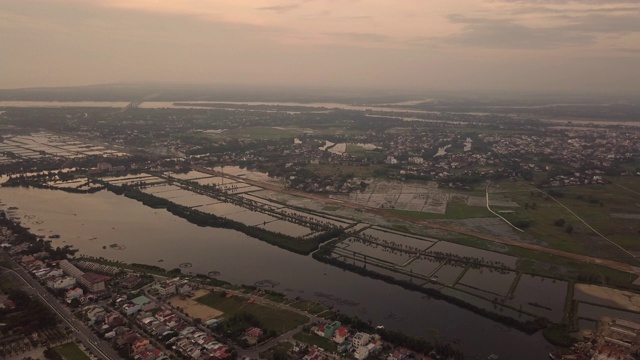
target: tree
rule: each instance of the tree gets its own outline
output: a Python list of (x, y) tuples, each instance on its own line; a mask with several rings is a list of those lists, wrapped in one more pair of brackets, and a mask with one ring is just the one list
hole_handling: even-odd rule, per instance
[(564, 218), (561, 218), (557, 220), (554, 223), (554, 225), (560, 227), (564, 227), (564, 226), (566, 222)]
[(566, 226), (565, 231), (569, 234), (571, 234), (574, 230), (573, 226), (570, 224)]

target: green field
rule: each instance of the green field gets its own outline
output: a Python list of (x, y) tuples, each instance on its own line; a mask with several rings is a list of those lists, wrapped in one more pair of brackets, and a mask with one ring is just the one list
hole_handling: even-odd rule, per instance
[(495, 216), (484, 207), (470, 206), (460, 202), (448, 202), (445, 214), (441, 214), (417, 211), (399, 210), (393, 209), (388, 211), (394, 214), (410, 217), (416, 219), (461, 219), (472, 218), (491, 217)]
[(580, 262), (563, 257), (541, 252), (515, 247), (509, 247), (508, 254), (520, 257), (517, 266), (517, 270), (527, 273), (556, 278), (577, 280), (616, 287), (629, 288), (638, 288), (632, 284), (637, 277), (636, 275), (595, 264)]
[(225, 316), (232, 316), (239, 313), (247, 313), (256, 317), (264, 328), (275, 331), (279, 335), (306, 323), (309, 319), (305, 316), (290, 311), (263, 305), (255, 303), (251, 304), (247, 304), (249, 298), (234, 296), (230, 298), (226, 298), (224, 293), (218, 292), (205, 295), (197, 299), (198, 302), (224, 312)]
[(272, 360), (295, 360), (294, 356), (288, 352), (293, 348), (293, 344), (290, 342), (280, 342), (274, 346), (264, 351), (259, 354), (259, 359)]
[(248, 127), (233, 129), (217, 134), (211, 134), (211, 138), (219, 138), (223, 139), (234, 138), (268, 139), (292, 138), (304, 134), (304, 129), (298, 128), (287, 128), (283, 127), (281, 128), (257, 126), (255, 127)]
[(11, 277), (12, 276), (9, 272), (9, 271), (4, 269), (0, 269), (0, 291), (6, 293), (8, 293), (13, 290), (19, 288), (19, 286), (15, 283)]
[(59, 353), (65, 360), (91, 360), (75, 343), (71, 342), (66, 344), (61, 345), (55, 348), (55, 351)]
[(356, 144), (347, 143), (346, 149), (346, 153), (353, 156), (361, 158), (376, 158), (381, 159), (386, 157), (383, 151), (378, 149), (374, 150), (368, 150), (363, 147)]
[[(640, 251), (640, 244), (637, 240), (640, 230), (640, 186), (630, 178), (614, 178), (612, 184), (602, 185), (590, 185), (552, 189), (544, 189), (544, 193), (535, 188), (523, 183), (506, 182), (498, 183), (496, 187), (492, 187), (492, 191), (510, 198), (521, 206), (514, 215), (504, 215), (510, 221), (524, 230), (528, 234), (559, 250), (585, 254), (596, 254), (600, 257), (637, 264), (636, 260), (596, 233), (577, 218), (567, 208), (608, 239), (630, 251)], [(624, 216), (639, 216), (634, 219), (620, 218), (620, 214)], [(561, 218), (565, 221), (560, 227), (557, 223)], [(545, 193), (549, 193), (553, 198), (548, 197)]]
[(317, 315), (317, 314), (322, 312), (328, 310), (328, 308), (322, 305), (315, 302), (303, 300), (290, 304), (290, 306), (291, 306), (301, 310), (306, 311), (311, 314), (313, 315)]
[(334, 342), (329, 339), (319, 336), (316, 334), (311, 334), (303, 331), (294, 335), (293, 339), (307, 344), (312, 346), (314, 345), (318, 347), (323, 349), (328, 352), (337, 352), (337, 346)]
[(305, 168), (319, 176), (335, 176), (348, 175), (352, 177), (363, 178), (369, 178), (378, 176), (378, 174), (386, 174), (387, 168), (385, 165), (348, 165), (326, 164), (308, 164)]

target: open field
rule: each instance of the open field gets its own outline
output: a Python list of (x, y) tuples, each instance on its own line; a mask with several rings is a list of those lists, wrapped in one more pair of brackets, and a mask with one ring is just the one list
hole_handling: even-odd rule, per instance
[(337, 352), (337, 346), (334, 342), (329, 339), (319, 336), (316, 334), (312, 334), (301, 331), (293, 336), (293, 339), (307, 344), (311, 346), (316, 346), (325, 350), (329, 352)]
[[(515, 200), (522, 207), (514, 214), (504, 216), (510, 221), (523, 229), (525, 233), (542, 240), (550, 246), (556, 249), (583, 254), (600, 254), (600, 257), (636, 264), (640, 262), (593, 231), (562, 205), (566, 206), (594, 229), (616, 244), (635, 254), (640, 253), (640, 246), (637, 242), (637, 237), (640, 230), (640, 219), (636, 219), (633, 215), (640, 214), (640, 193), (627, 186), (638, 187), (626, 178), (615, 178), (612, 184), (561, 188), (545, 191), (552, 194), (555, 201), (539, 190), (523, 183), (503, 182), (491, 188), (490, 192), (498, 192)], [(618, 186), (617, 181), (621, 181), (624, 185)], [(638, 201), (629, 201), (635, 197)]]
[(203, 322), (223, 315), (224, 313), (218, 310), (211, 307), (198, 302), (194, 300), (209, 293), (205, 290), (198, 290), (192, 298), (183, 298), (180, 296), (176, 296), (168, 300), (168, 303), (172, 306), (181, 308), (188, 315), (193, 318), (200, 318)]
[(575, 294), (574, 298), (577, 300), (585, 301), (596, 304), (600, 304), (614, 307), (629, 311), (640, 312), (640, 295), (627, 291), (587, 284), (575, 284)]
[(353, 156), (358, 157), (380, 158), (384, 158), (385, 156), (384, 152), (380, 150), (369, 150), (359, 144), (347, 143), (345, 152)]
[(389, 212), (404, 216), (411, 217), (417, 219), (463, 219), (470, 218), (493, 217), (494, 215), (485, 208), (487, 207), (472, 206), (459, 202), (448, 202), (446, 206), (445, 214), (434, 213), (430, 212), (414, 211), (401, 210), (395, 209), (389, 210)]
[(329, 176), (350, 174), (359, 178), (366, 178), (375, 177), (380, 172), (385, 171), (386, 167), (382, 165), (369, 165), (365, 166), (353, 165), (341, 165), (319, 164), (308, 164), (306, 168), (319, 176)]
[(289, 138), (301, 135), (308, 132), (312, 132), (311, 130), (307, 129), (288, 127), (272, 127), (256, 126), (254, 127), (243, 127), (225, 131), (217, 134), (210, 133), (209, 136), (213, 138), (222, 138), (226, 139), (231, 138), (240, 138), (263, 139), (272, 139)]
[(303, 300), (296, 302), (288, 305), (307, 312), (311, 314), (316, 315), (327, 310), (328, 310), (328, 308), (318, 303), (311, 301)]
[(196, 301), (220, 311), (224, 312), (227, 316), (232, 316), (239, 313), (247, 313), (256, 317), (260, 322), (262, 326), (270, 330), (274, 330), (278, 335), (291, 330), (307, 322), (308, 318), (304, 316), (290, 311), (254, 303), (248, 304), (249, 298), (234, 296), (227, 298), (226, 293), (219, 292), (207, 294), (196, 299)]
[(75, 343), (71, 342), (70, 343), (64, 344), (53, 349), (57, 352), (66, 360), (90, 360), (89, 356), (82, 351)]

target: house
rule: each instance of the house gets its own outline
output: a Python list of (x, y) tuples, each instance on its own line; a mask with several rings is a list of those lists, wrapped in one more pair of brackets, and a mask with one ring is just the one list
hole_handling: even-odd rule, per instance
[(136, 341), (142, 337), (135, 332), (129, 332), (122, 335), (116, 340), (116, 344), (119, 346), (130, 345), (134, 343)]
[(357, 350), (357, 348), (366, 346), (370, 341), (370, 335), (366, 333), (363, 333), (359, 332), (354, 336), (352, 340), (353, 345)]
[(139, 305), (144, 305), (152, 301), (148, 298), (144, 296), (140, 296), (131, 300), (134, 304)]
[(338, 321), (334, 321), (333, 323), (325, 325), (325, 331), (323, 335), (325, 338), (330, 339), (331, 339), (336, 331), (341, 325), (342, 324)]
[(110, 328), (114, 329), (119, 326), (122, 326), (124, 323), (124, 319), (119, 313), (115, 312), (111, 312), (105, 316), (105, 322)]
[(83, 311), (85, 312), (86, 316), (90, 321), (92, 323), (101, 320), (105, 317), (106, 313), (104, 309), (102, 307), (98, 306), (91, 306), (93, 307), (85, 308)]
[(109, 163), (105, 162), (101, 162), (97, 164), (97, 170), (100, 171), (109, 171), (111, 170), (113, 166)]
[(138, 338), (132, 345), (132, 352), (136, 354), (147, 348), (150, 344), (148, 339), (144, 338)]
[(366, 346), (360, 346), (358, 347), (357, 347), (355, 352), (354, 353), (354, 357), (359, 360), (361, 360), (365, 359), (369, 356), (369, 352)]
[(314, 346), (314, 347), (310, 349), (309, 353), (302, 358), (304, 360), (319, 360), (324, 359), (326, 358), (318, 348)]
[(337, 351), (340, 353), (345, 353), (350, 352), (353, 348), (353, 346), (351, 342), (349, 341), (344, 341), (344, 342), (338, 345), (337, 347)]
[(22, 264), (26, 266), (36, 261), (35, 257), (31, 255), (25, 255), (23, 256), (22, 256), (21, 260), (20, 260)]
[(105, 281), (110, 280), (110, 277), (93, 273), (87, 273), (83, 274), (76, 280), (86, 287), (92, 292), (98, 292), (106, 290)]
[(65, 297), (67, 301), (71, 301), (73, 299), (78, 299), (83, 296), (84, 291), (80, 288), (74, 288), (76, 289), (72, 289), (68, 290), (65, 294)]
[(76, 279), (70, 276), (66, 276), (64, 277), (54, 278), (50, 280), (47, 281), (46, 286), (53, 289), (69, 289), (75, 285), (76, 285)]
[(383, 343), (379, 335), (374, 335), (369, 344), (366, 346), (368, 350), (370, 355), (375, 355), (382, 351), (382, 345)]
[(333, 341), (339, 344), (342, 344), (346, 339), (349, 335), (348, 329), (343, 326), (340, 326), (335, 332), (333, 337)]
[(176, 285), (176, 289), (177, 293), (181, 294), (185, 294), (190, 293), (193, 289), (187, 282), (180, 284)]
[(140, 311), (141, 305), (130, 303), (129, 303), (122, 306), (121, 311), (125, 313), (127, 315), (131, 315), (136, 313)]
[(146, 312), (148, 312), (158, 308), (158, 304), (152, 301), (142, 305), (140, 310)]
[(256, 338), (256, 339), (261, 337), (263, 335), (263, 331), (259, 328), (255, 327), (250, 327), (245, 333), (245, 334), (247, 337)]
[(165, 297), (176, 294), (176, 285), (175, 283), (167, 282), (163, 282), (165, 283), (160, 283), (155, 285), (154, 288), (157, 290), (160, 297)]
[(131, 275), (121, 280), (120, 281), (120, 286), (126, 289), (132, 289), (139, 285), (140, 284), (142, 280), (139, 276)]
[(325, 324), (321, 324), (319, 327), (311, 329), (319, 336), (324, 336), (326, 329), (326, 328)]
[(409, 350), (405, 348), (398, 348), (391, 352), (387, 358), (387, 360), (404, 360), (408, 358), (411, 354), (410, 350)]

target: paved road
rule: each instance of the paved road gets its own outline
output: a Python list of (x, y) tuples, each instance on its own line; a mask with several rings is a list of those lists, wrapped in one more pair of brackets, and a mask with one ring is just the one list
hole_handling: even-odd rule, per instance
[(110, 344), (100, 339), (83, 323), (73, 316), (69, 308), (59, 302), (59, 300), (52, 296), (46, 289), (30, 276), (26, 270), (20, 266), (3, 251), (0, 251), (1, 257), (5, 260), (10, 263), (12, 268), (4, 268), (12, 273), (26, 285), (23, 288), (29, 295), (38, 297), (63, 319), (61, 320), (72, 329), (75, 337), (81, 341), (84, 345), (92, 351), (94, 355), (105, 360), (123, 360), (112, 347), (111, 349)]

